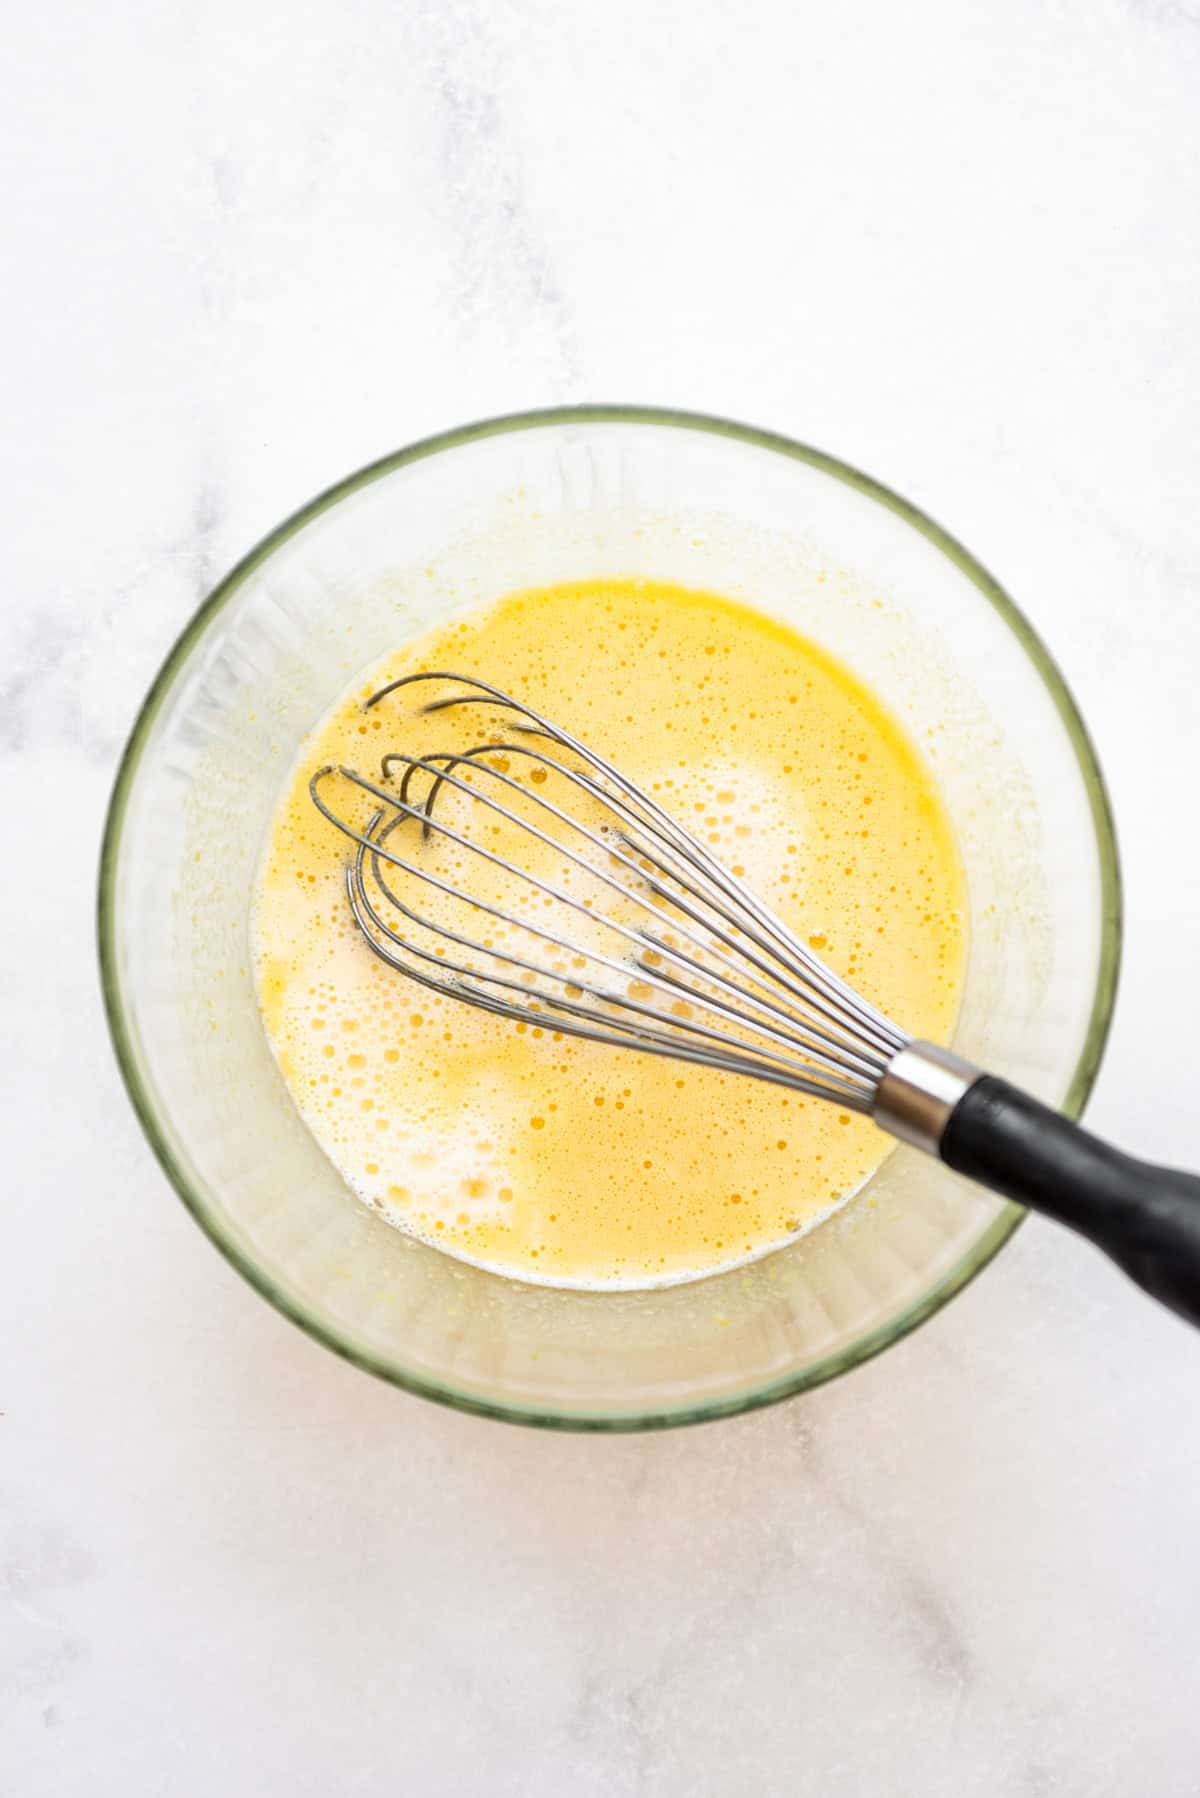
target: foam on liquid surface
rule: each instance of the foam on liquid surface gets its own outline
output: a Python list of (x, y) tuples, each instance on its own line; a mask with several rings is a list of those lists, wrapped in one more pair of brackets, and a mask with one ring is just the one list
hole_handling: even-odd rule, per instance
[(393, 1223), (452, 1252), (519, 1278), (602, 1287), (651, 1284), (712, 1272), (780, 1243), (817, 1220), (863, 1183), (892, 1145), (869, 1121), (759, 1082), (576, 1040), (553, 1031), (497, 1019), (424, 990), (383, 966), (359, 940), (342, 886), (349, 845), (313, 808), (306, 783), (317, 766), (344, 761), (375, 778), (383, 752), (464, 746), (462, 718), (416, 719), (411, 695), (363, 714), (361, 700), (386, 682), (416, 670), (455, 668), (513, 692), (614, 761), (742, 875), (828, 963), (915, 1035), (946, 1041), (956, 1013), (966, 954), (963, 876), (948, 819), (929, 772), (893, 719), (847, 671), (783, 626), (720, 597), (632, 579), (581, 583), (513, 595), (404, 645), (363, 677), (310, 737), (287, 784), (264, 855), (254, 912), (257, 987), (269, 1038), (300, 1113), (354, 1192)]

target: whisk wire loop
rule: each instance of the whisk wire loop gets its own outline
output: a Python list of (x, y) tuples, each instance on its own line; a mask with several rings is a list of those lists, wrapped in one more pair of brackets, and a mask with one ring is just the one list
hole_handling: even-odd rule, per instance
[[(453, 683), (456, 689), (421, 706), (422, 716), (480, 704), (512, 715), (509, 728), (527, 741), (504, 739), (420, 756), (393, 749), (383, 756), (378, 782), (350, 767), (327, 765), (311, 776), (310, 793), (320, 813), (358, 846), (346, 874), (348, 900), (356, 926), (375, 955), (424, 986), (496, 1014), (576, 1036), (764, 1079), (868, 1112), (887, 1065), (911, 1039), (831, 970), (749, 889), (650, 796), (603, 758), (525, 704), (474, 677), (427, 672), (390, 682), (365, 701), (369, 711), (402, 688), (428, 682)], [(474, 857), (477, 881), (442, 871), (435, 847)], [(434, 898), (435, 912), (417, 909), (410, 891), (397, 892), (397, 872)], [(398, 853), (395, 834), (409, 823), (420, 831), (412, 860)], [(575, 918), (568, 934), (527, 914), (534, 903), (554, 916)], [(359, 796), (352, 805), (331, 803), (324, 788), (338, 780)], [(513, 755), (531, 764), (529, 782), (510, 773)], [(465, 907), (475, 926), (459, 929), (450, 919)], [(577, 801), (599, 814), (599, 824), (577, 816)], [(503, 839), (503, 851), (480, 839), (483, 829)], [(580, 877), (595, 888), (588, 898), (573, 889)], [(517, 851), (509, 852), (507, 833), (516, 832)], [(459, 827), (458, 810), (477, 828)], [(501, 895), (487, 896), (498, 875)]]

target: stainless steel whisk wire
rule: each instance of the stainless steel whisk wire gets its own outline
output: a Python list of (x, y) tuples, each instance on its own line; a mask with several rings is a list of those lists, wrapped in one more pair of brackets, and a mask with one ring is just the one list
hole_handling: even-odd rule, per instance
[[(516, 731), (539, 740), (539, 747), (500, 740), (419, 757), (395, 750), (382, 757), (380, 783), (343, 766), (326, 766), (313, 775), (309, 791), (322, 814), (358, 846), (347, 872), (347, 894), (355, 921), (378, 957), (425, 985), (504, 1016), (546, 1024), (575, 1035), (765, 1079), (866, 1112), (890, 1061), (910, 1039), (814, 956), (753, 893), (650, 797), (595, 752), (527, 705), (475, 678), (433, 673), (404, 677), (370, 696), (367, 711), (403, 686), (452, 681), (461, 690), (421, 707), (424, 715), (470, 704), (487, 704), (517, 715)], [(623, 959), (589, 948), (458, 886), (395, 852), (392, 833), (411, 820), (427, 842), (432, 832), (623, 939), (633, 953)], [(434, 805), (446, 785), (506, 821), (654, 920), (662, 936), (605, 914), (435, 816)], [(589, 963), (673, 1002), (670, 1014), (635, 996), (477, 940), (413, 910), (388, 883), (384, 863), (584, 964)], [(536, 774), (560, 776), (616, 820), (603, 837), (531, 784), (516, 780), (496, 758), (526, 757)], [(389, 923), (367, 889), (367, 870), (393, 912), (438, 938), (526, 975), (523, 980), (447, 959), (444, 950), (429, 951)], [(534, 806), (634, 878), (632, 885), (482, 789), (480, 776)], [(321, 787), (334, 778), (344, 779), (379, 804), (362, 831), (328, 803)], [(591, 773), (565, 764), (541, 745), (553, 745), (582, 760)], [(410, 799), (416, 774), (430, 782), (421, 800)], [(689, 1013), (695, 1008), (711, 1021), (699, 1024)]]

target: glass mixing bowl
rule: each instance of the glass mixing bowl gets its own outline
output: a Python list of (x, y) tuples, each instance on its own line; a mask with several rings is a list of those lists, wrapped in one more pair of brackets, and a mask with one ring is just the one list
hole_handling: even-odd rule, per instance
[(914, 507), (849, 466), (777, 436), (704, 417), (627, 407), (586, 407), (496, 419), (420, 443), (355, 474), (285, 522), (219, 585), (173, 648), (138, 717), (116, 781), (102, 854), (99, 921), (103, 984), (116, 1051), (133, 1103), (162, 1166), (198, 1222), (254, 1287), (324, 1344), (401, 1387), (472, 1411), (554, 1427), (624, 1430), (719, 1417), (803, 1391), (879, 1352), (938, 1309), (998, 1251), (1023, 1214), (901, 1146), (844, 1209), (807, 1236), (751, 1265), (689, 1284), (643, 1292), (591, 1293), (525, 1285), (466, 1265), (398, 1232), (353, 1198), (295, 1113), (260, 1026), (248, 952), (249, 892), (264, 831), (301, 739), (363, 666), (453, 611), (528, 585), (605, 575), (652, 576), (727, 593), (778, 617), (835, 653), (887, 701), (931, 759), (956, 827), (969, 881), (971, 949), (956, 1048), (1075, 1116), (1096, 1072), (1113, 1000), (1119, 941), (1119, 877), (1110, 813), (1087, 731), (1051, 658), (1012, 602), (965, 550)]

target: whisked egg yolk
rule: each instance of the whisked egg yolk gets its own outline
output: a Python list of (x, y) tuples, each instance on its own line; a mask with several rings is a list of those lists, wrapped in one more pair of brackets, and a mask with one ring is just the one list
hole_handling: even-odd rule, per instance
[(265, 848), (253, 906), (256, 982), (268, 1037), (299, 1112), (352, 1191), (391, 1222), (447, 1251), (517, 1278), (594, 1287), (642, 1286), (706, 1274), (776, 1246), (828, 1213), (864, 1182), (892, 1147), (868, 1120), (823, 1102), (738, 1076), (581, 1041), (545, 1025), (501, 1020), (420, 988), (382, 965), (358, 935), (344, 891), (348, 843), (313, 807), (307, 782), (324, 763), (349, 764), (374, 777), (386, 750), (462, 748), (462, 717), (415, 718), (412, 701), (363, 710), (363, 700), (387, 682), (416, 671), (455, 668), (517, 695), (621, 767), (737, 873), (837, 972), (914, 1035), (948, 1041), (958, 1008), (966, 951), (964, 877), (948, 817), (930, 772), (897, 722), (846, 668), (781, 624), (720, 596), (644, 580), (597, 580), (517, 593), (411, 640), (364, 674), (310, 736), (287, 782)]

